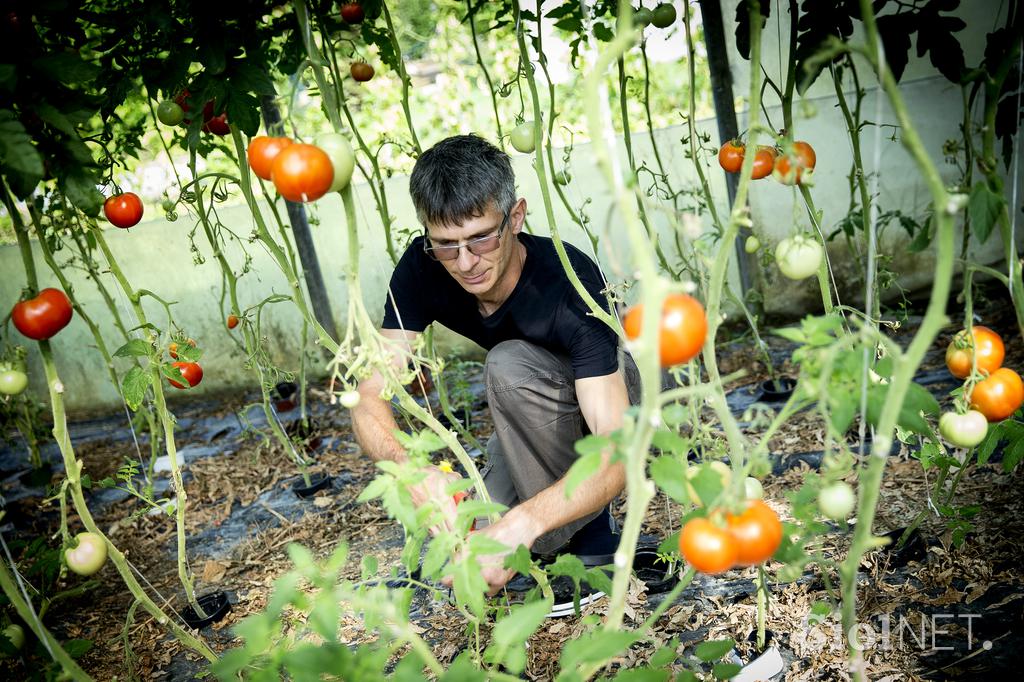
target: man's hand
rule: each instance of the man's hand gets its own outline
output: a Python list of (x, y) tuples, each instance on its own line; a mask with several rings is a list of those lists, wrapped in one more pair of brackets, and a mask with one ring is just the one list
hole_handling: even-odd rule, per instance
[[(495, 596), (515, 574), (515, 571), (504, 567), (505, 557), (522, 544), (530, 548), (540, 534), (538, 524), (517, 508), (513, 508), (496, 523), (488, 526), (478, 532), (486, 535), (507, 547), (507, 550), (498, 554), (478, 556), (477, 560), (482, 570), (482, 575), (488, 586), (488, 596)], [(445, 576), (442, 580), (443, 585), (450, 587), (453, 581), (452, 576)], [(461, 560), (461, 556), (455, 558), (456, 562)]]
[(447, 473), (436, 467), (430, 466), (423, 469), (425, 476), (418, 484), (408, 487), (413, 503), (417, 508), (432, 501), (436, 502), (441, 509), (443, 521), (443, 526), (431, 526), (430, 531), (434, 536), (443, 528), (450, 531), (455, 528), (456, 512), (455, 500), (452, 495), (446, 492), (448, 486), (463, 478), (454, 472)]

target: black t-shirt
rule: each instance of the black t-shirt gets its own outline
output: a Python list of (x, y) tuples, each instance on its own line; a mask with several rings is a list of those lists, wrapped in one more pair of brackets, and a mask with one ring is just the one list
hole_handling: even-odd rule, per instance
[[(576, 379), (606, 375), (617, 371), (617, 336), (606, 324), (594, 317), (565, 274), (551, 239), (521, 233), (517, 236), (527, 253), (520, 278), (508, 299), (491, 315), (484, 317), (479, 311), (476, 298), (461, 287), (440, 262), (434, 261), (423, 250), (423, 235), (415, 238), (400, 260), (391, 278), (390, 287), (400, 315), (396, 315), (390, 295), (386, 298), (383, 328), (421, 332), (434, 320), (489, 350), (504, 340), (524, 340), (570, 357)], [(565, 244), (569, 260), (580, 281), (604, 310), (608, 311), (607, 301), (602, 292), (605, 282), (595, 262), (572, 245)]]

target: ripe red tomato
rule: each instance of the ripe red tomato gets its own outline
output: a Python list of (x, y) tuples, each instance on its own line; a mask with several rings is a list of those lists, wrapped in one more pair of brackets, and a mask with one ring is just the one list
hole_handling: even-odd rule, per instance
[(209, 132), (221, 136), (225, 136), (230, 134), (230, 127), (227, 121), (226, 112), (205, 121), (203, 128), (202, 127), (203, 132)]
[[(189, 388), (194, 387), (200, 383), (203, 377), (203, 371), (199, 364), (194, 362), (173, 362), (173, 366), (178, 368), (186, 381), (188, 382)], [(181, 389), (185, 389), (184, 385), (170, 378), (169, 383), (176, 388)]]
[(252, 139), (247, 150), (247, 158), (250, 167), (257, 176), (265, 180), (271, 180), (272, 163), (280, 151), (294, 143), (291, 139), (284, 137), (277, 137), (259, 136)]
[(1024, 383), (1019, 375), (1012, 369), (1002, 367), (994, 371), (986, 378), (975, 385), (969, 397), (971, 404), (971, 408), (983, 413), (989, 422), (1003, 421), (1019, 409), (1024, 401)]
[(729, 531), (716, 525), (707, 518), (694, 518), (687, 522), (681, 530), (679, 541), (680, 552), (686, 561), (696, 570), (706, 574), (721, 573), (735, 566), (739, 553), (737, 541)]
[(748, 501), (746, 509), (739, 515), (727, 514), (728, 530), (735, 539), (738, 551), (737, 564), (744, 566), (757, 565), (769, 559), (779, 547), (782, 537), (782, 526), (777, 514), (762, 500)]
[[(973, 351), (977, 358), (977, 371), (984, 375), (989, 375), (1001, 366), (1005, 356), (1005, 348), (1001, 337), (994, 331), (986, 327), (978, 325), (972, 326), (973, 346)], [(956, 335), (947, 348), (946, 355), (946, 361), (947, 367), (952, 375), (960, 379), (964, 379), (971, 373), (972, 365), (972, 353), (971, 342), (965, 329)]]
[(718, 156), (720, 166), (727, 172), (732, 173), (736, 173), (740, 171), (744, 158), (745, 148), (743, 144), (736, 140), (732, 140), (725, 143), (720, 149)]
[(34, 298), (17, 302), (11, 312), (11, 319), (15, 326), (24, 336), (36, 340), (43, 340), (51, 338), (61, 330), (70, 322), (73, 312), (71, 302), (63, 291), (53, 288), (45, 288)]
[[(182, 108), (183, 114), (187, 114), (190, 110), (189, 100), (191, 96), (189, 90), (185, 87), (179, 94), (175, 96), (174, 101), (177, 104)], [(183, 116), (182, 121), (186, 126), (191, 123), (191, 119), (186, 116)]]
[(139, 223), (143, 214), (143, 205), (140, 198), (133, 192), (116, 194), (105, 200), (103, 207), (104, 213), (109, 222), (118, 227), (124, 229), (129, 228)]
[(64, 557), (69, 569), (82, 576), (91, 576), (98, 572), (106, 561), (108, 550), (104, 538), (97, 534), (90, 532), (81, 532), (76, 537), (76, 546), (64, 550)]
[(350, 67), (350, 73), (354, 80), (361, 82), (365, 82), (371, 80), (375, 74), (373, 67), (365, 62), (354, 62)]
[(771, 174), (774, 168), (776, 153), (774, 148), (766, 146), (760, 146), (756, 152), (753, 164), (752, 177), (755, 180), (764, 178)]
[[(686, 294), (670, 294), (665, 298), (659, 331), (659, 349), (661, 366), (667, 367), (689, 361), (699, 353), (703, 345), (707, 331), (707, 321), (703, 307), (697, 300)], [(639, 338), (642, 326), (643, 305), (639, 304), (627, 311), (623, 323), (626, 334), (629, 339)]]
[(230, 314), (227, 318), (226, 324), (228, 329), (232, 329), (236, 328), (239, 323), (239, 319), (235, 314)]
[(329, 189), (333, 181), (333, 166), (330, 158), (324, 151), (313, 145), (301, 143), (297, 143), (288, 146), (279, 152), (272, 164), (272, 179), (277, 190), (285, 199), (295, 202), (313, 201), (323, 196)]
[(773, 177), (781, 183), (787, 185), (800, 184), (802, 177), (805, 173), (809, 174), (815, 168), (816, 160), (816, 155), (813, 149), (808, 143), (801, 141), (793, 142), (791, 154), (784, 154), (776, 160), (773, 173)]
[(354, 2), (342, 4), (340, 11), (342, 19), (347, 23), (352, 24), (356, 24), (360, 23), (364, 20), (365, 14), (361, 4)]

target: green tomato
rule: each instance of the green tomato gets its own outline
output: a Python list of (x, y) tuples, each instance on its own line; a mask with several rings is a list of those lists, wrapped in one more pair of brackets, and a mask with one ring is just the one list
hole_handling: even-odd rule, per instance
[(636, 9), (633, 15), (633, 19), (636, 25), (642, 28), (651, 24), (653, 19), (653, 14), (651, 10), (643, 7)]
[(99, 535), (91, 532), (81, 532), (76, 537), (76, 546), (65, 550), (64, 557), (69, 569), (82, 576), (91, 576), (98, 572), (105, 563), (108, 551), (105, 540)]
[(13, 623), (4, 628), (2, 633), (13, 647), (18, 650), (23, 648), (25, 641), (25, 632), (21, 625)]
[(842, 481), (838, 481), (823, 488), (819, 491), (818, 506), (823, 515), (834, 520), (844, 520), (848, 518), (855, 508), (856, 500), (855, 494), (851, 486)]
[(744, 248), (747, 254), (753, 254), (757, 252), (761, 247), (761, 243), (758, 238), (754, 235), (749, 235), (745, 241)]
[(346, 391), (340, 394), (339, 401), (343, 407), (350, 409), (354, 408), (359, 404), (361, 397), (358, 391), (354, 390)]
[(28, 379), (27, 374), (19, 370), (13, 369), (7, 369), (0, 372), (0, 393), (8, 395), (17, 395), (24, 391), (28, 383)]
[(939, 428), (941, 436), (955, 446), (966, 448), (973, 448), (982, 442), (987, 434), (988, 422), (984, 414), (979, 411), (972, 409), (961, 415), (953, 412), (947, 412), (940, 417)]
[(172, 100), (166, 100), (159, 103), (157, 110), (157, 118), (163, 124), (169, 126), (178, 126), (184, 119), (184, 110), (180, 105)]
[(675, 7), (667, 2), (659, 5), (653, 10), (651, 23), (656, 27), (661, 28), (666, 28), (670, 26), (676, 21), (677, 15)]
[(563, 169), (555, 172), (553, 176), (553, 180), (556, 184), (564, 186), (568, 184), (571, 180), (571, 174), (567, 170)]
[(534, 133), (535, 123), (532, 121), (525, 121), (514, 129), (511, 134), (511, 145), (518, 151), (522, 153), (532, 153), (535, 149), (535, 142)]
[(334, 178), (328, 192), (338, 192), (348, 185), (351, 179), (355, 165), (354, 151), (348, 139), (343, 135), (336, 133), (326, 133), (315, 137), (315, 145), (329, 155), (334, 171)]
[(745, 496), (747, 500), (763, 499), (764, 490), (762, 483), (756, 478), (748, 476), (745, 480)]
[(823, 256), (822, 247), (816, 240), (799, 235), (795, 235), (780, 241), (775, 250), (775, 259), (781, 273), (788, 278), (794, 280), (800, 280), (810, 277), (817, 272)]
[(720, 461), (713, 461), (706, 465), (698, 465), (688, 467), (686, 471), (686, 490), (689, 497), (695, 506), (702, 508), (703, 504), (697, 491), (691, 483), (691, 479), (694, 479), (704, 466), (706, 466), (719, 475), (723, 489), (727, 487), (731, 481), (732, 472), (728, 465)]

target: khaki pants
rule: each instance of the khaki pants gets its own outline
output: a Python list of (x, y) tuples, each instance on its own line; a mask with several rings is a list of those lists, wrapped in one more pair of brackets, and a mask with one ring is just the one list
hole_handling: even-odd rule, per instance
[[(487, 444), (488, 461), (482, 473), (488, 493), (494, 501), (511, 507), (531, 498), (563, 477), (577, 458), (573, 444), (589, 432), (577, 401), (570, 359), (525, 341), (513, 340), (499, 343), (487, 355), (485, 367), (486, 390), (494, 425), (494, 432)], [(531, 549), (540, 554), (552, 553), (565, 545), (576, 532), (601, 512), (594, 513), (542, 535)], [(639, 373), (631, 357), (625, 353), (619, 366), (624, 366), (626, 382), (631, 404), (638, 404), (640, 395)]]

